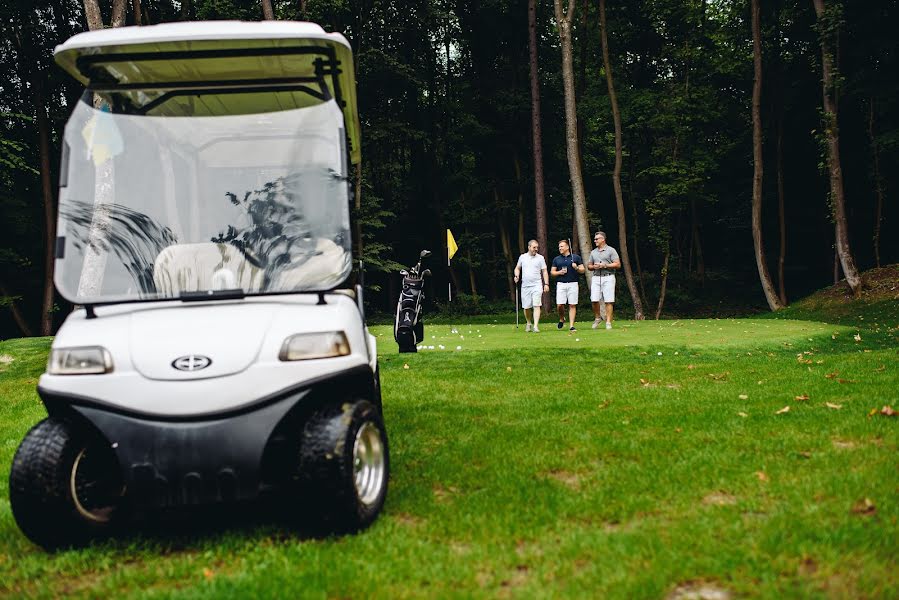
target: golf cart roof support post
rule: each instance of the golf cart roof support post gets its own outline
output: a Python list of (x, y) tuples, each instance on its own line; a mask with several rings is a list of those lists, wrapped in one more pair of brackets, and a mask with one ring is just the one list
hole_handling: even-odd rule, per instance
[(327, 304), (326, 300), (325, 299), (325, 293), (323, 292), (319, 292), (318, 295), (318, 300), (316, 304), (319, 305), (323, 305)]

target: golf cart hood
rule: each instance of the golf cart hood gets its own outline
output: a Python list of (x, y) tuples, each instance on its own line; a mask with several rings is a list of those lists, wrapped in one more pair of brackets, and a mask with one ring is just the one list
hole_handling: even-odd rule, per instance
[[(360, 368), (374, 374), (376, 363), (376, 341), (365, 329), (357, 303), (346, 293), (324, 294), (324, 305), (316, 294), (246, 298), (242, 300), (181, 303), (176, 301), (147, 304), (130, 304), (96, 307), (97, 318), (88, 318), (84, 310), (73, 311), (53, 341), (53, 350), (102, 346), (108, 353), (113, 367), (109, 373), (93, 375), (42, 375), (38, 386), (42, 396), (62, 397), (122, 413), (173, 418), (184, 418), (248, 409), (262, 400), (310, 382)], [(280, 355), (288, 338), (326, 332), (344, 332), (349, 352), (341, 356), (284, 361)]]
[[(213, 90), (219, 93), (214, 105), (199, 103), (191, 107), (192, 114), (240, 114), (301, 108), (334, 99), (343, 111), (351, 161), (357, 164), (361, 157), (353, 59), (349, 42), (339, 33), (326, 33), (319, 25), (302, 22), (272, 21), (255, 22), (213, 21), (163, 24), (150, 26), (113, 28), (77, 34), (55, 49), (55, 60), (65, 70), (88, 88), (103, 96), (107, 94), (141, 114), (161, 116), (179, 113), (197, 90)], [(261, 106), (258, 96), (249, 101), (246, 94), (233, 93), (253, 86), (263, 86), (285, 92), (269, 96), (270, 107)]]

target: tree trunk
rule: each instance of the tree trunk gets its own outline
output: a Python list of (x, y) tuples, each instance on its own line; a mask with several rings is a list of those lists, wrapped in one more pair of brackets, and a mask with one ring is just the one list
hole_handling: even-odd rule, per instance
[(654, 319), (659, 320), (662, 312), (666, 293), (668, 273), (668, 269), (671, 252), (670, 245), (670, 240), (666, 247), (663, 264), (661, 271), (661, 282), (658, 303)]
[(785, 306), (788, 304), (785, 289), (785, 277), (784, 272), (786, 245), (785, 212), (785, 202), (783, 168), (783, 114), (778, 115), (777, 131), (776, 154), (777, 182), (778, 204), (779, 232), (780, 236), (778, 263), (778, 293), (781, 304)]
[(466, 250), (466, 258), (468, 262), (469, 280), (472, 297), (472, 300), (476, 307), (478, 304), (478, 293), (477, 289), (475, 273), (474, 269), (472, 265), (471, 256), (470, 250)]
[(605, 11), (605, 0), (600, 0), (600, 19), (602, 52), (607, 84), (613, 116), (615, 135), (615, 161), (613, 173), (613, 182), (618, 218), (618, 230), (620, 254), (628, 288), (632, 298), (635, 314), (634, 318), (639, 321), (644, 319), (643, 308), (631, 268), (627, 242), (627, 235), (626, 218), (621, 185), (622, 151), (622, 131), (620, 114), (613, 82), (613, 77), (609, 57)]
[(303, 20), (305, 20), (308, 18), (307, 13), (307, 4), (306, 0), (299, 0), (299, 4), (300, 14)]
[(45, 266), (44, 289), (40, 325), (41, 336), (51, 335), (53, 323), (52, 313), (54, 302), (54, 287), (53, 278), (54, 272), (56, 229), (56, 212), (54, 192), (51, 182), (50, 147), (49, 142), (49, 125), (42, 83), (36, 81), (35, 88), (35, 106), (37, 113), (36, 121), (38, 126), (41, 184), (45, 224)]
[(361, 161), (355, 165), (354, 205), (355, 210), (354, 229), (354, 240), (356, 247), (356, 254), (357, 260), (362, 260), (364, 247), (363, 243), (361, 217), (360, 219), (361, 209), (362, 183), (362, 167)]
[[(589, 242), (590, 238), (586, 206), (586, 199), (582, 176), (578, 159), (577, 116), (575, 96), (572, 52), (571, 25), (575, 7), (575, 0), (569, 0), (567, 10), (563, 11), (562, 0), (554, 0), (555, 15), (561, 41), (562, 57), (562, 69), (565, 103), (567, 155), (572, 188), (575, 223), (577, 227), (581, 257), (588, 256), (590, 252)], [(588, 284), (592, 281), (588, 273)]]
[[(545, 205), (542, 148), (542, 136), (540, 106), (540, 95), (537, 52), (536, 17), (536, 0), (528, 1), (529, 51), (532, 137), (534, 172), (535, 200), (535, 212), (538, 244), (544, 253), (548, 253), (547, 242), (547, 222)], [(516, 155), (515, 163), (516, 175), (520, 181), (520, 169), (518, 160)], [(547, 297), (544, 301), (544, 310), (549, 307)]]
[(4, 285), (0, 282), (0, 295), (9, 298), (9, 303), (8, 305), (15, 322), (25, 337), (31, 337), (33, 334), (31, 330), (23, 316), (16, 305), (16, 301), (11, 297)]
[(181, 15), (180, 17), (182, 21), (190, 20), (190, 0), (182, 0), (181, 5)]
[(635, 175), (634, 170), (635, 158), (631, 154), (629, 162), (629, 179), (628, 183), (629, 193), (629, 198), (631, 206), (633, 221), (633, 247), (635, 263), (637, 270), (637, 276), (640, 286), (641, 299), (644, 305), (648, 305), (645, 289), (644, 278), (639, 253), (638, 235), (639, 229), (639, 217), (636, 203), (633, 192), (633, 182)]
[(261, 0), (262, 4), (263, 16), (264, 20), (274, 20), (275, 18), (272, 6), (271, 0)]
[(112, 4), (111, 19), (110, 25), (114, 28), (125, 25), (127, 4), (125, 0), (113, 0)]
[(876, 202), (873, 238), (873, 243), (875, 259), (875, 263), (878, 268), (881, 266), (880, 247), (880, 237), (884, 196), (882, 183), (879, 166), (879, 155), (874, 128), (875, 120), (875, 116), (874, 99), (872, 98), (869, 105), (869, 115), (868, 132), (871, 146), (873, 174), (874, 183), (877, 201)]
[(135, 25), (140, 26), (141, 24), (141, 13), (142, 15), (141, 6), (141, 0), (132, 0), (132, 13), (133, 11)]
[(755, 256), (761, 284), (770, 309), (774, 311), (781, 309), (782, 305), (772, 283), (766, 262), (764, 247), (762, 237), (762, 179), (763, 175), (762, 134), (760, 110), (762, 75), (759, 7), (758, 0), (751, 1), (754, 68), (754, 76), (752, 100), (753, 144), (754, 169), (752, 199), (752, 230)]
[[(845, 207), (845, 199), (839, 149), (839, 136), (837, 102), (838, 95), (835, 87), (833, 58), (826, 30), (819, 32), (822, 55), (822, 89), (824, 116), (824, 129), (827, 140), (831, 195), (835, 227), (836, 247), (843, 273), (854, 296), (858, 297), (861, 292), (861, 280), (851, 251), (848, 233), (848, 224)], [(826, 19), (825, 10), (825, 0), (812, 0), (820, 24)]]
[(515, 301), (515, 289), (513, 267), (512, 265), (516, 263), (516, 257), (512, 251), (509, 233), (502, 210), (500, 209), (501, 203), (498, 189), (494, 188), (494, 197), (497, 208), (501, 245), (504, 257), (504, 261), (510, 300)]
[(84, 0), (85, 15), (88, 27), (91, 31), (103, 29), (104, 27), (102, 16), (102, 14), (99, 7), (98, 0)]

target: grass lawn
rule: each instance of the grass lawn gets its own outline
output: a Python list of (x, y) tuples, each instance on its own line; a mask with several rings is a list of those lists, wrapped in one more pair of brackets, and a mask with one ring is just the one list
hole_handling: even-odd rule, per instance
[(829, 320), (826, 307), (785, 313), (789, 318), (620, 322), (613, 331), (593, 330), (585, 322), (574, 336), (548, 323), (538, 335), (515, 330), (513, 314), (425, 327), (428, 348), (414, 355), (398, 355), (389, 327), (378, 326), (385, 416), (391, 438), (392, 480), (385, 513), (366, 533), (337, 539), (300, 539), (268, 522), (222, 517), (186, 534), (138, 534), (82, 550), (48, 555), (21, 536), (9, 510), (7, 480), (12, 455), (27, 429), (45, 415), (34, 389), (44, 365), (49, 339), (0, 341), (0, 596), (260, 597), (534, 597), (661, 598), (704, 585), (740, 597), (899, 598), (899, 419), (873, 414), (886, 404), (899, 408), (899, 302), (864, 303)]

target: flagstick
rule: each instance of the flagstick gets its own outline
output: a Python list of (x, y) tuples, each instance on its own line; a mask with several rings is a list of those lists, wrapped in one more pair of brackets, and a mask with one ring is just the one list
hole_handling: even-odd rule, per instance
[[(449, 254), (450, 250), (448, 244), (447, 246), (447, 256), (448, 274), (451, 278), (451, 273), (449, 272), (451, 267), (450, 260), (450, 256)], [(448, 302), (451, 302), (451, 281), (448, 281)]]

